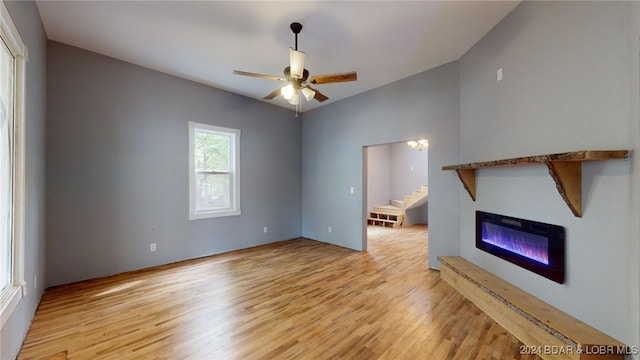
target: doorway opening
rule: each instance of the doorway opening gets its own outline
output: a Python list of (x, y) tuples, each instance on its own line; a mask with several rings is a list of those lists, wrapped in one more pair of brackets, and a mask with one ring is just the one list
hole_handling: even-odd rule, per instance
[(367, 146), (363, 147), (363, 250), (370, 249), (370, 241), (376, 241), (393, 238), (401, 241), (403, 231), (412, 236), (424, 237), (426, 247), (428, 235), (428, 150), (426, 146), (412, 147), (406, 142), (393, 143)]

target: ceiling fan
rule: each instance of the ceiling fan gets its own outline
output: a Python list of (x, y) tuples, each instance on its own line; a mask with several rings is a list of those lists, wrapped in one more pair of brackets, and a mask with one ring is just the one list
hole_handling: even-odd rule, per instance
[(309, 71), (304, 68), (305, 53), (298, 50), (298, 35), (302, 29), (302, 25), (296, 21), (290, 25), (291, 30), (295, 35), (295, 48), (289, 48), (289, 52), (290, 64), (284, 70), (284, 77), (272, 76), (236, 70), (234, 70), (234, 74), (284, 82), (283, 86), (275, 90), (262, 99), (270, 100), (280, 95), (291, 104), (297, 107), (300, 103), (300, 97), (303, 96), (309, 102), (312, 98), (320, 102), (330, 99), (310, 85), (315, 85), (331, 83), (353, 81), (357, 80), (357, 75), (356, 71), (315, 76), (309, 77)]

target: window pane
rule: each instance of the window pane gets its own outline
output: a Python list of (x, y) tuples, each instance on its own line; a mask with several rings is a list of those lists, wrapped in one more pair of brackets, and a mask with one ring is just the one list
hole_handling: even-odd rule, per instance
[(225, 172), (231, 171), (231, 167), (230, 150), (231, 140), (230, 136), (201, 130), (195, 130), (195, 170), (203, 170)]
[(231, 204), (230, 185), (230, 174), (216, 174), (197, 172), (197, 196), (196, 211), (219, 210), (229, 209)]
[(13, 172), (13, 111), (14, 91), (13, 76), (14, 60), (13, 56), (9, 51), (4, 42), (0, 41), (0, 291), (11, 284), (12, 270), (12, 260), (13, 256), (12, 247), (12, 212), (13, 207), (12, 194)]
[(194, 220), (227, 216), (236, 216), (241, 214), (240, 208), (239, 183), (239, 144), (240, 130), (204, 124), (189, 122), (189, 153), (190, 159), (189, 170), (189, 220)]

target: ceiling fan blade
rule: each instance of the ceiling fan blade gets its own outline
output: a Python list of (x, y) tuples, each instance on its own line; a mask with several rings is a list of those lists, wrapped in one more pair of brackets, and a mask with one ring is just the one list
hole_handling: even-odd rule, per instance
[(315, 92), (314, 97), (314, 99), (320, 102), (322, 102), (329, 99), (327, 96), (319, 92), (318, 90), (307, 85), (306, 88), (307, 88)]
[(269, 80), (282, 81), (286, 81), (286, 79), (284, 78), (270, 75), (266, 75), (248, 72), (236, 70), (232, 72), (237, 75), (240, 75), (253, 77), (265, 79)]
[(354, 70), (353, 72), (341, 73), (332, 74), (316, 76), (312, 76), (309, 80), (310, 83), (315, 84), (323, 84), (327, 83), (346, 82), (353, 81), (357, 80), (357, 74)]
[(281, 91), (281, 88), (279, 88), (275, 90), (267, 95), (268, 96), (263, 97), (264, 100), (270, 100), (274, 98), (279, 95), (280, 95)]
[(305, 53), (300, 51), (295, 50), (289, 47), (290, 63), (290, 72), (292, 76), (297, 79), (301, 79), (303, 77), (305, 57)]

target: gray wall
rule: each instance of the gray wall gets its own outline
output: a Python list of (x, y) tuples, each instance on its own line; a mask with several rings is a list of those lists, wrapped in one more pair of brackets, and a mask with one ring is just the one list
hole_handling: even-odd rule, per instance
[[(469, 162), (584, 149), (638, 149), (638, 12), (636, 3), (592, 2), (523, 2), (468, 52), (460, 59), (460, 162)], [(477, 201), (473, 202), (465, 193), (461, 197), (460, 247), (462, 256), (581, 320), (630, 345), (638, 345), (638, 231), (638, 161), (636, 156), (631, 160), (583, 163), (583, 218), (574, 217), (558, 193), (544, 166), (509, 167), (479, 170), (477, 180)], [(561, 225), (567, 229), (567, 279), (565, 285), (557, 284), (476, 249), (474, 245), (474, 214), (477, 209)], [(504, 79), (496, 82), (496, 70), (502, 66)], [(450, 181), (457, 181), (455, 173), (450, 172)]]
[(388, 204), (391, 198), (390, 192), (391, 190), (390, 145), (380, 145), (365, 148), (367, 159), (366, 165), (367, 169), (367, 173), (368, 185), (366, 189), (367, 193), (367, 212), (371, 211), (376, 206)]
[[(403, 200), (404, 196), (410, 195), (415, 191), (420, 189), (422, 184), (428, 184), (428, 150), (417, 151), (409, 148), (405, 142), (366, 147), (367, 166), (367, 212), (371, 211), (374, 206), (389, 204), (391, 200)], [(419, 207), (408, 209), (405, 213), (405, 225), (428, 224), (428, 206), (425, 204)]]
[[(391, 193), (392, 199), (403, 200), (404, 196), (410, 195), (415, 191), (421, 189), (422, 184), (428, 185), (428, 149), (419, 151), (408, 147), (406, 143), (390, 144), (392, 178), (391, 179)], [(405, 225), (424, 224), (428, 224), (428, 203), (418, 207), (409, 209), (405, 211)]]
[[(635, 155), (631, 157), (632, 167), (630, 195), (630, 232), (627, 250), (627, 255), (630, 265), (629, 284), (637, 284), (629, 289), (629, 300), (630, 306), (628, 315), (631, 329), (628, 337), (636, 344), (640, 344), (640, 284), (640, 230), (640, 170), (640, 157), (636, 156), (640, 143), (640, 3), (634, 2), (631, 6), (629, 13), (631, 25), (628, 35), (630, 63), (629, 78), (631, 82), (629, 105), (629, 136)], [(640, 355), (636, 355), (636, 360), (640, 359)]]
[[(17, 354), (43, 290), (43, 281), (33, 290), (33, 277), (44, 278), (44, 179), (45, 75), (48, 81), (47, 158), (47, 285), (54, 285), (303, 235), (354, 249), (364, 249), (364, 147), (425, 137), (430, 139), (429, 177), (430, 193), (430, 267), (437, 267), (436, 256), (461, 254), (533, 294), (630, 345), (640, 344), (640, 173), (640, 159), (585, 164), (583, 186), (584, 218), (573, 218), (542, 166), (479, 170), (477, 203), (470, 201), (453, 172), (440, 171), (441, 165), (576, 149), (638, 148), (640, 144), (639, 51), (640, 5), (636, 3), (558, 3), (524, 2), (460, 60), (305, 114), (302, 125), (286, 110), (56, 43), (49, 43), (48, 76), (45, 37), (33, 2), (7, 2), (7, 6), (30, 52), (27, 74), (27, 277), (29, 292), (2, 330), (0, 338), (0, 357), (10, 359)], [(187, 120), (242, 128), (242, 217), (187, 222)], [(567, 283), (559, 286), (479, 252), (473, 246), (473, 212), (479, 209), (565, 225), (569, 248)], [(505, 80), (496, 84), (495, 71), (503, 66)], [(149, 254), (150, 241), (158, 242), (158, 252)], [(263, 226), (270, 226), (268, 235), (262, 233)]]
[[(302, 216), (302, 234), (306, 237), (358, 250), (365, 248), (363, 241), (365, 210), (365, 181), (363, 147), (409, 140), (424, 137), (430, 139), (429, 160), (429, 184), (430, 188), (429, 217), (430, 267), (438, 268), (436, 256), (446, 254), (457, 254), (459, 250), (459, 207), (460, 184), (450, 180), (450, 174), (440, 171), (441, 166), (458, 162), (459, 130), (458, 113), (459, 107), (458, 64), (454, 62), (327, 106), (306, 112), (303, 119)], [(350, 186), (355, 188), (355, 194), (349, 194)], [(327, 232), (330, 225), (333, 232)]]
[(421, 185), (428, 184), (428, 149), (420, 151), (409, 148), (405, 142), (390, 144), (391, 170), (393, 174), (391, 180), (391, 197), (397, 200), (401, 200), (406, 196), (410, 195), (415, 191), (421, 189)]
[[(292, 111), (157, 72), (73, 47), (50, 41), (48, 45), (47, 206), (47, 286), (56, 285), (283, 240), (300, 237), (301, 155), (301, 124)], [(241, 129), (240, 160), (242, 216), (188, 221), (188, 121)], [(157, 252), (149, 252), (151, 242), (157, 243)], [(263, 233), (263, 226), (268, 226), (268, 234)]]
[[(0, 359), (12, 359), (17, 356), (35, 313), (45, 286), (45, 194), (45, 156), (46, 52), (46, 39), (35, 3), (23, 1), (17, 2), (10, 1), (5, 3), (22, 39), (28, 48), (29, 58), (26, 69), (26, 224), (25, 253), (25, 277), (27, 284), (27, 295), (20, 303), (8, 321), (0, 331)], [(36, 288), (33, 286), (36, 275), (38, 279)]]

